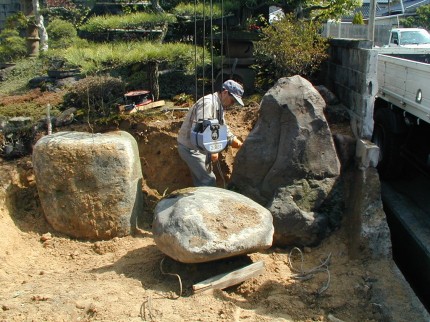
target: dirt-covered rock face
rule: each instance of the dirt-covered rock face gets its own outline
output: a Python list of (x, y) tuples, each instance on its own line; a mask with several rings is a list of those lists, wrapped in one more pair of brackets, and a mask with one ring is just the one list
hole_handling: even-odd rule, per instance
[[(166, 257), (155, 245), (149, 225), (144, 223), (135, 235), (94, 242), (75, 240), (56, 232), (46, 221), (40, 206), (30, 156), (12, 161), (0, 161), (0, 320), (9, 321), (79, 321), (335, 321), (427, 321), (429, 316), (424, 314), (392, 261), (386, 258), (372, 259), (367, 257), (351, 260), (347, 243), (348, 233), (343, 225), (315, 247), (303, 249), (303, 263), (298, 249), (276, 248), (224, 260), (199, 264), (183, 264)], [(67, 130), (104, 132), (116, 129), (126, 130), (134, 136), (138, 143), (142, 166), (144, 198), (148, 218), (152, 217), (152, 208), (163, 195), (192, 185), (188, 170), (177, 154), (174, 144), (184, 112), (170, 112), (157, 120), (149, 119), (137, 124), (126, 122), (106, 128), (84, 125), (70, 125)], [(212, 294), (193, 294), (192, 285), (219, 274), (228, 272), (262, 260), (266, 269), (263, 273), (240, 284)], [(227, 120), (234, 133), (244, 140), (253, 126), (258, 115), (258, 108), (247, 107), (227, 112)], [(226, 185), (231, 177), (235, 149), (222, 152), (221, 167)], [(323, 265), (313, 276), (306, 272), (317, 267)], [(340, 124), (331, 124), (331, 130), (343, 128)], [(218, 186), (224, 186), (223, 180), (219, 177)]]

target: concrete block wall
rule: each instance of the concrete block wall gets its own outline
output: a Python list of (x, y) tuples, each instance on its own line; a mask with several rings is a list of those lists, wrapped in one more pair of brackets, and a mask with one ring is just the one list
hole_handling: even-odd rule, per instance
[(351, 126), (355, 136), (360, 139), (370, 139), (373, 131), (373, 112), (374, 102), (378, 87), (377, 82), (377, 50), (372, 49), (371, 42), (366, 40), (344, 39), (330, 39), (329, 60), (326, 65), (325, 78), (325, 84), (339, 99), (348, 109), (351, 117)]

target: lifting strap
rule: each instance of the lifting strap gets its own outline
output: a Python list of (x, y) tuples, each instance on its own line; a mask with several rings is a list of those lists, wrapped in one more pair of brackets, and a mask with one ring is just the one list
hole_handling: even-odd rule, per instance
[[(223, 114), (223, 107), (220, 103), (220, 110), (218, 110), (215, 118), (211, 118), (205, 117), (205, 101), (202, 97), (203, 103), (202, 109), (203, 119), (195, 120), (196, 124), (191, 133), (191, 141), (196, 148), (206, 154), (212, 154), (220, 152), (226, 148), (228, 143), (227, 132), (227, 127), (224, 123)], [(212, 74), (211, 73), (212, 94), (212, 106), (215, 106), (214, 80), (213, 81), (214, 76), (213, 43), (213, 5), (212, 0), (210, 0), (210, 24), (211, 32), (210, 30), (211, 62), (211, 68)], [(203, 48), (205, 45), (205, 33), (206, 17), (205, 15), (206, 1), (203, 1)], [(196, 0), (195, 1), (195, 45), (197, 49), (197, 25)], [(203, 49), (203, 60), (202, 64), (203, 76), (203, 98), (204, 96), (204, 82), (205, 78), (204, 57), (204, 47)], [(196, 68), (196, 95), (197, 93), (197, 66)], [(197, 65), (197, 61), (195, 61), (196, 67)]]

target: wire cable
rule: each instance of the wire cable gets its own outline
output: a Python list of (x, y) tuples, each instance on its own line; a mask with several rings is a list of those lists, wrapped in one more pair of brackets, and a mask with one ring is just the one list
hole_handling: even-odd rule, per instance
[(177, 298), (176, 299), (181, 297), (182, 295), (182, 289), (183, 291), (181, 277), (177, 274), (172, 273), (168, 273), (164, 272), (163, 267), (163, 263), (165, 259), (165, 257), (164, 256), (160, 263), (160, 270), (163, 275), (167, 275), (174, 276), (178, 278), (180, 290)]
[[(321, 272), (326, 272), (328, 276), (326, 283), (316, 292), (320, 295), (328, 289), (330, 283), (331, 277), (328, 266), (330, 262), (331, 256), (331, 252), (324, 261), (322, 261), (320, 265), (305, 271), (303, 268), (304, 258), (302, 251), (298, 247), (294, 247), (290, 252), (288, 258), (288, 264), (291, 270), (297, 274), (293, 274), (293, 278), (304, 281), (313, 278), (314, 273)], [(301, 258), (300, 271), (293, 267), (291, 260), (292, 255), (294, 251), (299, 251)]]

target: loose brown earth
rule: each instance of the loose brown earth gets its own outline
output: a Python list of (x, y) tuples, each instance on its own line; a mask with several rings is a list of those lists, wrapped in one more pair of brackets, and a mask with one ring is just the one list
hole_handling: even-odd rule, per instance
[[(342, 227), (316, 247), (305, 249), (303, 265), (298, 251), (289, 249), (274, 248), (247, 256), (209, 263), (191, 265), (179, 263), (165, 257), (157, 248), (152, 238), (150, 227), (145, 224), (136, 235), (104, 241), (94, 242), (74, 240), (53, 230), (45, 220), (39, 202), (30, 157), (12, 161), (0, 161), (0, 198), (0, 321), (339, 321), (413, 321), (423, 320), (412, 308), (410, 294), (391, 259), (349, 258), (346, 228)], [(115, 128), (130, 131), (139, 143), (148, 217), (152, 215), (150, 209), (165, 193), (192, 185), (187, 168), (179, 158), (175, 148), (176, 135), (182, 120), (183, 112), (169, 112), (157, 119), (150, 117), (145, 121), (133, 125), (124, 121)], [(227, 272), (256, 261), (263, 261), (265, 265), (264, 273), (235, 286), (209, 294), (193, 294), (192, 285), (218, 274)], [(240, 138), (245, 139), (256, 119), (258, 109), (253, 106), (226, 113), (232, 129)], [(217, 181), (220, 187), (228, 182), (232, 169), (233, 151), (223, 152), (221, 163), (225, 179)], [(328, 268), (304, 280), (294, 278), (295, 270), (307, 270), (319, 265), (330, 256)], [(92, 130), (84, 125), (73, 125), (70, 130)], [(97, 131), (107, 130), (91, 127)]]

